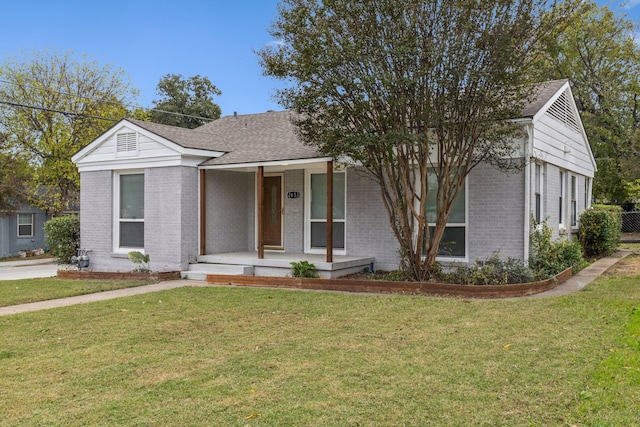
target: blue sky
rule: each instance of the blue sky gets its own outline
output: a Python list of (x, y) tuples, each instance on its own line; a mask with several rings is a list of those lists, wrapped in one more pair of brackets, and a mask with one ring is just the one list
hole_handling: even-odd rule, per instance
[[(273, 41), (268, 34), (268, 28), (276, 16), (278, 0), (185, 0), (181, 1), (109, 0), (105, 1), (73, 0), (0, 0), (1, 21), (0, 26), (0, 62), (15, 56), (45, 49), (64, 52), (68, 50), (87, 55), (93, 60), (122, 69), (130, 76), (132, 85), (141, 92), (137, 103), (148, 108), (155, 97), (155, 86), (163, 75), (171, 73), (189, 77), (197, 74), (208, 77), (223, 93), (214, 100), (221, 106), (223, 115), (255, 113), (282, 109), (271, 97), (279, 82), (263, 76), (254, 51)], [(640, 0), (632, 0), (619, 10), (640, 23)], [(600, 4), (610, 4), (612, 8), (618, 8), (621, 2), (599, 1)]]

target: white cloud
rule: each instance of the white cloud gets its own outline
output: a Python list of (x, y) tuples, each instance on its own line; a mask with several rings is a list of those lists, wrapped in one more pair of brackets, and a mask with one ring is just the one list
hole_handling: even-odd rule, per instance
[(279, 48), (283, 46), (284, 46), (285, 42), (281, 40), (274, 40), (267, 43), (267, 47)]

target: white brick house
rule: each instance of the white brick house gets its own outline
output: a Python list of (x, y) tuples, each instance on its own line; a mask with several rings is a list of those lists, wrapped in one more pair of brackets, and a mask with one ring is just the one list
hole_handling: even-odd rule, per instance
[[(398, 268), (397, 246), (376, 184), (354, 166), (339, 168), (329, 159), (298, 140), (288, 112), (269, 112), (261, 114), (227, 116), (194, 130), (190, 130), (129, 119), (122, 120), (73, 157), (81, 176), (81, 247), (91, 250), (91, 269), (98, 271), (126, 271), (134, 268), (125, 255), (132, 249), (150, 254), (152, 270), (185, 270), (195, 262), (223, 264), (221, 272), (235, 270), (247, 274), (286, 275), (291, 260), (312, 260), (327, 277), (355, 271), (374, 263), (376, 270)], [(475, 168), (467, 179), (464, 195), (456, 203), (445, 238), (449, 246), (443, 254), (443, 261), (470, 262), (490, 256), (495, 251), (526, 260), (528, 256), (530, 218), (547, 219), (556, 236), (571, 236), (577, 229), (577, 217), (590, 205), (591, 185), (596, 165), (566, 79), (538, 84), (535, 99), (524, 109), (522, 117), (515, 120), (527, 131), (521, 144), (527, 163), (520, 173), (508, 176), (486, 165)], [(332, 244), (333, 250), (327, 250), (327, 174), (333, 174)]]

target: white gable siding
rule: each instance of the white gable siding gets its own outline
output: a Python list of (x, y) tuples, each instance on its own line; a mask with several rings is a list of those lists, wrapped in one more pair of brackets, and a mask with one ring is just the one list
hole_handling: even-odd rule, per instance
[(561, 168), (586, 176), (593, 177), (594, 173), (594, 169), (591, 160), (591, 155), (582, 134), (570, 128), (550, 115), (544, 114), (540, 118), (535, 125), (534, 138), (534, 157), (548, 163), (553, 164)]
[[(122, 157), (133, 158), (137, 157), (143, 159), (171, 156), (178, 154), (177, 152), (141, 133), (136, 132), (127, 128), (123, 128), (108, 137), (101, 145), (95, 148), (82, 162), (109, 162), (116, 161)], [(117, 153), (117, 135), (123, 133), (136, 133), (138, 141), (138, 150), (132, 153)]]
[[(181, 146), (136, 126), (128, 126), (126, 124), (115, 127), (108, 133), (97, 139), (74, 156), (72, 160), (76, 163), (80, 172), (107, 170), (138, 169), (157, 167), (184, 166), (195, 167), (202, 162), (212, 157), (220, 156), (221, 152), (185, 148)], [(118, 135), (127, 136), (118, 142)]]
[(534, 118), (533, 156), (543, 162), (551, 164), (583, 176), (594, 177), (595, 167), (587, 139), (581, 124), (579, 115), (572, 96), (568, 83), (563, 90), (558, 92), (546, 106), (538, 112)]

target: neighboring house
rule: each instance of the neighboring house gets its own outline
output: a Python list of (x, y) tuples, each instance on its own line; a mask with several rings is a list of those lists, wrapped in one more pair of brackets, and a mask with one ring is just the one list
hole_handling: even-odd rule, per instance
[[(223, 264), (218, 271), (233, 271), (246, 274), (287, 275), (290, 261), (311, 260), (325, 276), (335, 276), (368, 267), (389, 270), (398, 268), (398, 246), (381, 199), (379, 186), (355, 166), (341, 167), (298, 140), (288, 112), (269, 112), (261, 114), (226, 116), (194, 130), (190, 130), (128, 119), (122, 120), (73, 157), (81, 176), (81, 247), (91, 250), (91, 269), (98, 271), (128, 271), (135, 266), (127, 260), (127, 251), (139, 250), (149, 254), (153, 270), (184, 270), (197, 261)], [(526, 131), (520, 145), (528, 161), (522, 172), (508, 175), (482, 164), (469, 175), (464, 191), (455, 205), (443, 240), (441, 261), (465, 263), (489, 257), (495, 250), (512, 257), (527, 259), (531, 218), (547, 219), (556, 236), (575, 233), (579, 214), (590, 205), (591, 186), (595, 165), (567, 80), (538, 84), (535, 97), (517, 121)], [(327, 204), (332, 203), (333, 251), (327, 250)], [(333, 198), (327, 198), (327, 173), (333, 174)]]
[(45, 248), (44, 224), (51, 216), (35, 207), (28, 204), (24, 204), (14, 212), (8, 213), (0, 213), (0, 258), (18, 255), (21, 251), (30, 251), (41, 248)]

